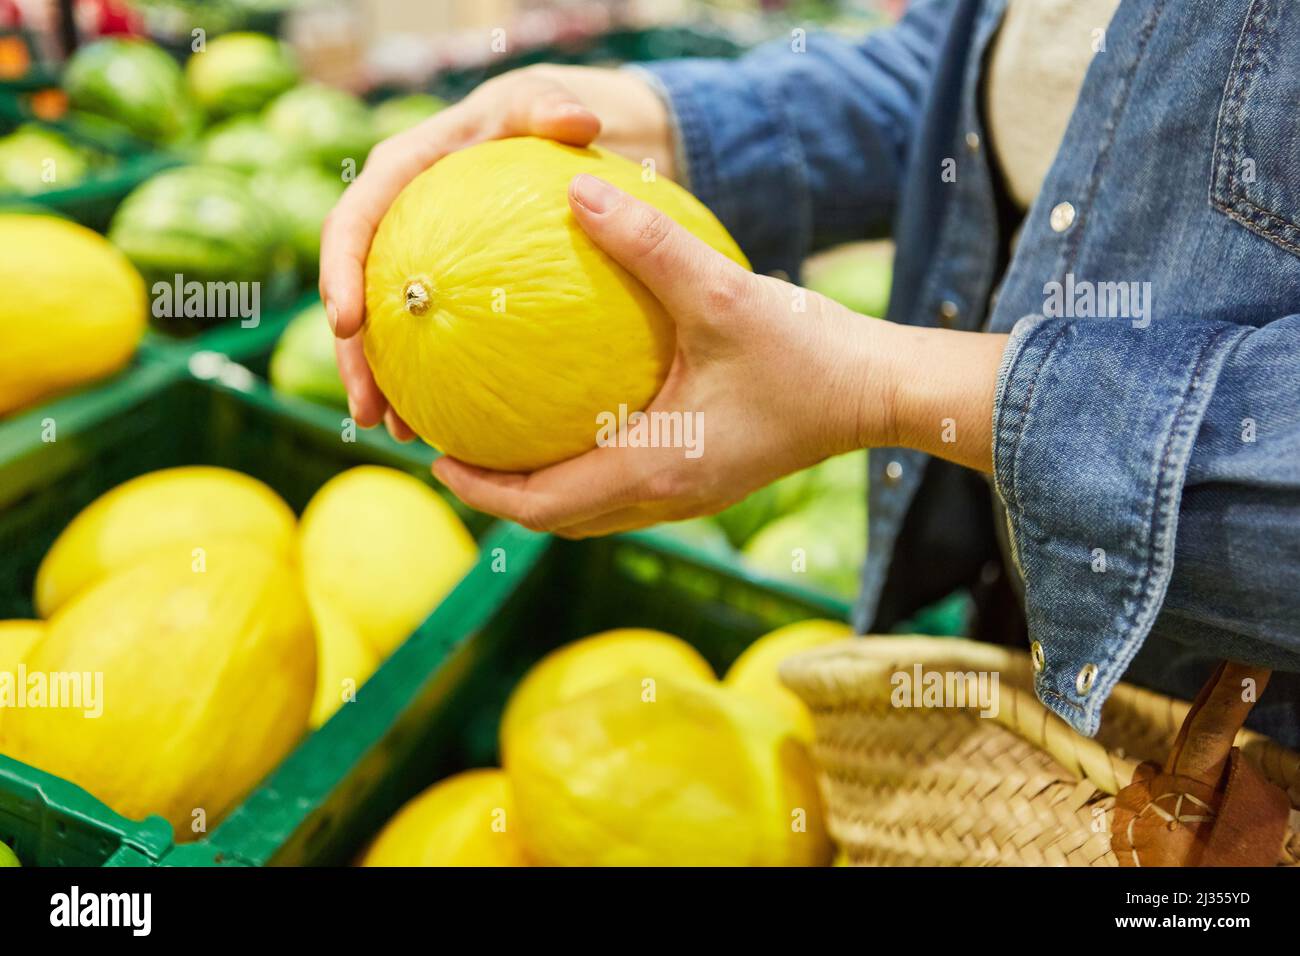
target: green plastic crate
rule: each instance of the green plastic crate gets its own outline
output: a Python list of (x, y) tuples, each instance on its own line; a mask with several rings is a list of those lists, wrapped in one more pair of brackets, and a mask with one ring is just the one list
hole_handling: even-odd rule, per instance
[(24, 866), (155, 866), (173, 845), (171, 825), (159, 817), (151, 817), (142, 822), (131, 821), (111, 811), (85, 791), (65, 781), (0, 755), (0, 842), (10, 845)]
[[(295, 409), (278, 402), (262, 384), (226, 373), (239, 367), (227, 363), (209, 383), (193, 379), (182, 362), (149, 363), (103, 386), (53, 402), (0, 424), (0, 618), (33, 617), (31, 597), (36, 568), (56, 536), (81, 508), (109, 489), (141, 473), (181, 464), (212, 464), (234, 468), (267, 482), (299, 513), (321, 483), (356, 464), (373, 463), (402, 469), (432, 484), (428, 466), (435, 454), (425, 446), (402, 446), (375, 432), (358, 432), (354, 444), (340, 440), (340, 414), (324, 408)], [(148, 863), (165, 855), (171, 844), (170, 829), (163, 821), (127, 822), (81, 790), (10, 759), (0, 763), (0, 838), (16, 844), (21, 858), (38, 861)], [(368, 693), (368, 683), (353, 706), (345, 707), (325, 729), (349, 739), (368, 741), (387, 707), (402, 709), (406, 701)], [(490, 559), (491, 542), (505, 532), (492, 519), (452, 502)], [(420, 664), (401, 648), (371, 679), (383, 684), (412, 678), (389, 671)], [(220, 863), (220, 854), (188, 845), (177, 853)], [(310, 775), (331, 776), (338, 771), (332, 759), (327, 768), (308, 769)], [(369, 701), (381, 706), (381, 717), (369, 714)], [(52, 422), (56, 430), (54, 442), (43, 441)]]
[(504, 571), (481, 563), (378, 674), (360, 690), (359, 699), (368, 697), (366, 720), (333, 721), (302, 746), (201, 845), (180, 848), (167, 859), (167, 864), (332, 865), (351, 863), (377, 831), (404, 802), (430, 784), (461, 769), (495, 764), (497, 726), (507, 695), (527, 669), (551, 648), (595, 631), (624, 626), (661, 628), (691, 641), (720, 673), (756, 637), (782, 624), (811, 617), (841, 617), (842, 606), (760, 580), (694, 552), (661, 533), (647, 532), (573, 543), (503, 524), (484, 549), (500, 548)]

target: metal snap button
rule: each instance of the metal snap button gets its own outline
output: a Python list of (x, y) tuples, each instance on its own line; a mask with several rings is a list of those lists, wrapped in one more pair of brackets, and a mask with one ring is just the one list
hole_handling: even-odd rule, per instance
[(1031, 645), (1031, 662), (1035, 673), (1041, 672), (1045, 665), (1045, 655), (1041, 643), (1035, 640)]
[(1069, 202), (1061, 202), (1052, 208), (1050, 215), (1050, 226), (1056, 233), (1061, 233), (1070, 228), (1076, 217), (1075, 207)]
[(945, 328), (950, 329), (955, 325), (960, 313), (958, 305), (953, 300), (945, 300), (939, 304), (938, 313), (941, 325)]
[(897, 461), (891, 461), (887, 463), (884, 472), (884, 479), (886, 484), (892, 486), (898, 484), (902, 477), (903, 471), (901, 463)]
[(1089, 693), (1093, 686), (1098, 672), (1096, 665), (1089, 663), (1083, 666), (1076, 677), (1076, 690), (1080, 696), (1085, 696)]
[(965, 135), (965, 141), (968, 148), (971, 152), (977, 152), (980, 146), (980, 136), (974, 131), (968, 131)]

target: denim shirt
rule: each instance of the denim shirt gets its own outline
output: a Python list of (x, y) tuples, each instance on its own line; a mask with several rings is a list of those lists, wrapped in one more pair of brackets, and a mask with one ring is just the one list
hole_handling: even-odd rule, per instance
[[(1001, 267), (998, 202), (979, 105), (981, 64), (1006, 0), (916, 0), (900, 24), (857, 41), (818, 34), (778, 41), (735, 62), (683, 60), (649, 66), (671, 105), (692, 189), (732, 231), (759, 271), (783, 270), (794, 276), (807, 252), (836, 242), (892, 233), (897, 245), (894, 290), (887, 318), (899, 323), (1012, 333), (998, 375), (993, 422), (994, 489), (1005, 509), (1011, 555), (1022, 580), (1040, 700), (1083, 734), (1095, 734), (1103, 702), (1149, 638), (1287, 671), (1300, 670), (1300, 64), (1300, 3), (1284, 0), (1122, 0), (1089, 69), (1059, 152), (1022, 226), (1008, 267)], [(854, 623), (869, 628), (900, 529), (928, 459), (912, 449), (872, 451), (868, 559)]]

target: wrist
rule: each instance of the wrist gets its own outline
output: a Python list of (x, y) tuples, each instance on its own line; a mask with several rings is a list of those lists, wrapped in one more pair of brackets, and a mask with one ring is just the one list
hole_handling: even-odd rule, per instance
[(992, 419), (997, 373), (1008, 336), (892, 325), (886, 334), (882, 373), (890, 382), (892, 430), (887, 439), (895, 446), (912, 448), (985, 472), (991, 471), (992, 441)]

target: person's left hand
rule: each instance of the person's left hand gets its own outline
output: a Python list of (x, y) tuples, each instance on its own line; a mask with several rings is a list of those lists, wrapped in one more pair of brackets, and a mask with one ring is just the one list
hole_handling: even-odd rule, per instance
[(850, 449), (892, 442), (891, 391), (887, 377), (873, 369), (873, 356), (890, 354), (880, 341), (890, 327), (788, 283), (747, 272), (657, 211), (594, 176), (581, 175), (570, 184), (571, 211), (591, 239), (646, 286), (676, 321), (676, 354), (664, 386), (645, 412), (699, 413), (703, 439), (698, 457), (688, 457), (682, 447), (598, 447), (578, 457), (526, 474), (494, 472), (445, 457), (435, 462), (433, 473), (470, 507), (566, 537), (598, 535), (717, 512), (780, 476)]

